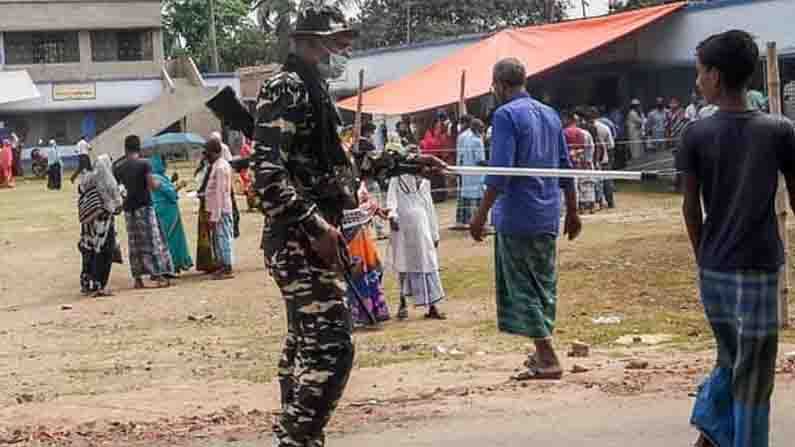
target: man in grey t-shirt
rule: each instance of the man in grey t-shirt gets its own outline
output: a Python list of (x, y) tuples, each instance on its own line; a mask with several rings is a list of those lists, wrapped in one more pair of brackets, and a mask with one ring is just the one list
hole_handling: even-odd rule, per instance
[(697, 447), (768, 447), (770, 403), (774, 382), (778, 341), (778, 272), (784, 260), (784, 252), (776, 223), (775, 202), (779, 172), (785, 176), (791, 200), (795, 193), (795, 130), (789, 120), (753, 110), (747, 102), (747, 87), (759, 61), (758, 48), (752, 37), (744, 31), (731, 31), (708, 38), (697, 49), (698, 86), (707, 101), (720, 109), (714, 115), (694, 123), (684, 133), (676, 164), (684, 179), (684, 198), (683, 213), (699, 270), (700, 295), (718, 346), (717, 366), (700, 388), (690, 422), (701, 432)]

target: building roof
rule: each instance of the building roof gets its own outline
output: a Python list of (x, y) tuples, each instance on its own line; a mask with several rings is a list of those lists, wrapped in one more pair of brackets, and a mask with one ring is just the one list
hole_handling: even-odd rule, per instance
[(0, 71), (0, 104), (22, 101), (38, 98), (40, 94), (27, 72), (23, 70), (18, 71)]
[[(474, 44), (470, 44), (428, 66), (423, 66), (407, 76), (367, 92), (363, 95), (363, 110), (367, 113), (394, 115), (421, 111), (459, 102), (461, 72), (466, 72), (465, 98), (472, 98), (481, 96), (489, 92), (492, 84), (491, 69), (498, 61), (506, 57), (517, 57), (526, 67), (528, 76), (539, 74), (604, 46), (660, 20), (681, 9), (685, 2), (642, 9), (619, 14), (588, 19), (506, 30)], [(357, 98), (353, 97), (339, 103), (340, 107), (350, 110), (356, 110)]]

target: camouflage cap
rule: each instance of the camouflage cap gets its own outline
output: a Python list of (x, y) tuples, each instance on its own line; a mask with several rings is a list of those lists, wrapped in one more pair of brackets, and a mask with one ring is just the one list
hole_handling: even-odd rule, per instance
[(328, 36), (340, 34), (348, 34), (355, 38), (359, 35), (358, 30), (351, 28), (348, 23), (343, 13), (339, 8), (328, 6), (310, 6), (303, 11), (299, 16), (295, 30), (291, 36)]

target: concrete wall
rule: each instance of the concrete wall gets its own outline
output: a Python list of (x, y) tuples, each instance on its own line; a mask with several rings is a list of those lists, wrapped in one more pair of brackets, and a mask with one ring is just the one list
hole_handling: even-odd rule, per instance
[(184, 131), (194, 133), (202, 136), (206, 138), (209, 137), (210, 133), (216, 131), (221, 131), (221, 124), (217, 117), (207, 108), (203, 108), (187, 116), (184, 121)]
[[(34, 82), (52, 81), (57, 82), (76, 82), (92, 80), (123, 79), (142, 79), (160, 76), (160, 69), (164, 59), (162, 33), (161, 29), (152, 29), (153, 57), (151, 61), (134, 61), (92, 62), (92, 55), (90, 31), (79, 31), (80, 57), (80, 63), (56, 64), (8, 65), (1, 67), (6, 70), (27, 70)], [(0, 4), (0, 11), (2, 11), (2, 4)]]
[(162, 80), (156, 79), (104, 81), (94, 81), (96, 98), (91, 100), (78, 100), (56, 101), (52, 98), (53, 82), (36, 83), (40, 94), (39, 98), (28, 101), (4, 104), (0, 104), (0, 112), (29, 112), (52, 111), (95, 110), (130, 107), (135, 107), (152, 101), (158, 97), (163, 90)]
[(157, 28), (161, 27), (160, 2), (143, 0), (131, 1), (83, 1), (33, 0), (17, 1), (1, 0), (0, 5), (0, 30), (7, 31), (85, 30), (98, 29)]
[[(61, 119), (65, 121), (66, 127), (66, 134), (57, 143), (62, 144), (75, 144), (82, 134), (82, 123), (85, 113), (77, 112), (52, 112), (48, 113), (33, 113), (15, 116), (7, 116), (8, 122), (17, 129), (26, 129), (26, 132), (19, 131), (24, 147), (35, 146), (40, 138), (46, 142), (55, 137), (52, 124), (55, 119)], [(99, 132), (119, 121), (133, 109), (125, 109), (90, 111), (95, 115)]]

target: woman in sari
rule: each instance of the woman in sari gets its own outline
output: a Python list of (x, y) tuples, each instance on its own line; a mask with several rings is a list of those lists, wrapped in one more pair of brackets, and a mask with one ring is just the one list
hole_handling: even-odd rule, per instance
[(369, 193), (363, 181), (358, 193), (360, 205), (358, 209), (346, 211), (343, 226), (343, 232), (348, 243), (348, 249), (352, 263), (352, 283), (348, 287), (347, 298), (354, 323), (358, 328), (371, 325), (368, 313), (372, 314), (379, 323), (390, 319), (389, 310), (385, 297), (382, 284), (384, 270), (370, 226), (373, 218), (377, 216), (385, 218), (387, 213), (379, 207), (377, 202)]
[(210, 165), (205, 158), (202, 158), (196, 172), (196, 181), (200, 186), (197, 193), (200, 203), (198, 217), (198, 232), (197, 241), (196, 270), (208, 273), (213, 273), (217, 271), (219, 267), (214, 251), (213, 237), (211, 232), (212, 230), (206, 205), (205, 193), (209, 179)]
[(3, 140), (2, 145), (0, 148), (0, 188), (11, 188), (15, 187), (14, 172), (14, 164), (13, 149), (10, 140)]
[(173, 261), (175, 274), (189, 270), (193, 265), (193, 261), (190, 255), (179, 208), (179, 191), (183, 185), (176, 185), (166, 175), (166, 166), (165, 162), (160, 154), (154, 154), (150, 159), (153, 177), (158, 180), (160, 188), (151, 192), (152, 199), (156, 214), (166, 240)]
[(81, 233), (78, 247), (82, 257), (82, 269), (80, 280), (82, 293), (96, 297), (105, 296), (112, 296), (108, 283), (116, 248), (115, 213), (122, 207), (122, 200), (118, 184), (113, 175), (110, 157), (103, 154), (97, 158), (96, 166), (92, 167), (88, 158), (81, 159), (81, 172), (79, 176), (78, 191), (79, 196), (78, 209), (81, 225)]

